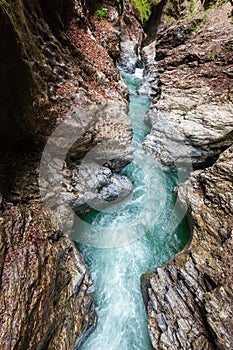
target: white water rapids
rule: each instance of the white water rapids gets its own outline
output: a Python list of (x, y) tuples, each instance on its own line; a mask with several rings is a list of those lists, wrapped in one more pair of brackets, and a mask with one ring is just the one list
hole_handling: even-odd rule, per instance
[[(131, 93), (130, 110), (129, 115), (132, 121), (134, 132), (135, 161), (126, 167), (123, 173), (132, 181), (134, 188), (133, 193), (123, 206), (113, 213), (92, 211), (85, 219), (89, 224), (124, 232), (124, 227), (128, 225), (127, 231), (131, 227), (129, 223), (136, 222), (136, 225), (132, 225), (132, 230), (135, 230), (135, 240), (128, 245), (115, 248), (96, 248), (79, 244), (77, 246), (85, 258), (93, 277), (96, 286), (95, 299), (96, 310), (98, 315), (98, 324), (95, 331), (82, 346), (82, 350), (148, 350), (152, 349), (149, 339), (147, 328), (147, 316), (140, 289), (140, 276), (169, 260), (174, 254), (183, 248), (188, 238), (188, 230), (184, 222), (167, 233), (166, 228), (167, 223), (173, 209), (175, 200), (173, 194), (173, 189), (177, 182), (175, 172), (167, 168), (160, 169), (152, 159), (148, 161), (141, 148), (141, 142), (148, 131), (143, 122), (143, 118), (149, 107), (150, 101), (146, 97), (138, 96), (136, 92), (140, 85), (141, 71), (137, 71), (135, 76), (123, 75)], [(144, 164), (143, 170), (139, 164)], [(141, 233), (139, 239), (137, 233)], [(133, 238), (134, 232), (131, 232)]]

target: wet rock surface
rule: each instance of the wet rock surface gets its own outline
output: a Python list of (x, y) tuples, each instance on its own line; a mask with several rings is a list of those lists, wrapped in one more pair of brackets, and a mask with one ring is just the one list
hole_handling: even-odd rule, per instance
[[(105, 206), (107, 206), (110, 201), (118, 200), (119, 201), (128, 196), (132, 191), (133, 187), (130, 181), (124, 176), (114, 173), (106, 166), (99, 166), (95, 163), (85, 163), (78, 168), (71, 170), (65, 169), (64, 171), (65, 175), (63, 181), (60, 185), (53, 187), (53, 192), (46, 195), (50, 198), (45, 198), (45, 201), (49, 200), (54, 204), (68, 205), (72, 207), (76, 214), (82, 216), (90, 210), (90, 208), (100, 209)], [(62, 203), (57, 202), (55, 201), (59, 194), (62, 199)]]
[[(111, 17), (107, 22), (116, 32), (104, 39), (101, 31), (107, 19), (96, 20), (96, 6), (89, 1), (69, 0), (48, 2), (31, 0), (27, 5), (21, 0), (16, 3), (11, 1), (0, 3), (0, 20), (2, 31), (0, 42), (3, 52), (0, 59), (1, 95), (0, 116), (1, 120), (0, 143), (0, 264), (1, 281), (0, 294), (1, 306), (0, 310), (1, 342), (3, 349), (79, 349), (81, 344), (96, 326), (96, 316), (92, 302), (94, 287), (86, 265), (69, 238), (69, 231), (61, 231), (53, 219), (52, 208), (44, 205), (38, 185), (41, 169), (41, 158), (48, 140), (50, 149), (49, 155), (46, 159), (53, 168), (49, 181), (53, 204), (60, 205), (52, 198), (59, 190), (60, 202), (77, 207), (97, 199), (105, 203), (130, 193), (132, 184), (117, 173), (132, 160), (132, 128), (127, 116), (128, 92), (114, 63), (119, 54), (118, 34), (120, 30), (119, 12), (104, 0), (99, 6), (108, 6)], [(93, 153), (97, 158), (89, 157), (82, 172), (83, 159), (97, 146), (102, 144), (102, 150)], [(44, 176), (40, 184), (46, 195), (50, 196)], [(91, 113), (94, 105), (97, 112)], [(56, 129), (57, 134), (50, 139)], [(109, 151), (115, 149), (115, 155)], [(67, 215), (64, 210), (61, 215)], [(72, 216), (69, 223), (72, 226)], [(86, 193), (89, 197), (84, 199)]]
[[(157, 69), (153, 61), (149, 63), (146, 52), (153, 52), (153, 46), (145, 48), (145, 58), (148, 63), (147, 71), (152, 70), (150, 85), (150, 73), (145, 78), (145, 88), (141, 93), (146, 93), (153, 97), (151, 108), (145, 120), (151, 131), (143, 143), (144, 149), (166, 164), (174, 166), (193, 165), (194, 169), (206, 168), (194, 171), (186, 182), (178, 186), (175, 190), (182, 207), (186, 209), (192, 222), (192, 236), (186, 248), (168, 263), (141, 277), (141, 288), (148, 314), (148, 328), (151, 341), (154, 349), (231, 349), (233, 345), (232, 303), (233, 281), (232, 261), (233, 249), (232, 231), (233, 215), (233, 183), (232, 172), (233, 156), (232, 139), (233, 121), (231, 69), (232, 59), (230, 52), (232, 48), (232, 25), (227, 15), (231, 10), (231, 6), (227, 4), (207, 11), (204, 16), (180, 20), (183, 16), (178, 16), (179, 22), (168, 26), (163, 19), (156, 46)], [(157, 82), (157, 90), (152, 88), (159, 74), (161, 86)], [(187, 7), (182, 6), (183, 12), (187, 13)]]
[(223, 150), (232, 144), (233, 116), (231, 71), (232, 67), (232, 39), (230, 34), (232, 30), (232, 25), (228, 16), (231, 6), (227, 4), (220, 8), (211, 10), (191, 19), (181, 20), (177, 24), (167, 27), (161, 27), (156, 44), (157, 71), (160, 75), (160, 85), (157, 90), (162, 91), (161, 99), (159, 94), (155, 95), (152, 107), (145, 119), (146, 124), (151, 128), (151, 132), (146, 138), (143, 144), (145, 149), (161, 159), (163, 163), (170, 165), (184, 165), (191, 161), (194, 168), (200, 168), (212, 164)]
[[(48, 2), (31, 0), (26, 7), (23, 0), (0, 2), (0, 19), (2, 31), (0, 42), (3, 53), (0, 58), (1, 96), (4, 103), (0, 105), (1, 128), (0, 161), (0, 260), (1, 285), (0, 294), (1, 306), (0, 311), (1, 343), (4, 349), (79, 349), (81, 344), (96, 325), (96, 317), (92, 302), (94, 287), (86, 266), (80, 254), (76, 251), (66, 232), (61, 232), (51, 219), (51, 211), (42, 207), (38, 184), (41, 156), (50, 134), (63, 122), (67, 126), (68, 136), (75, 130), (80, 135), (61, 162), (56, 153), (66, 149), (67, 143), (64, 137), (54, 143), (53, 164), (57, 162), (63, 181), (51, 184), (63, 191), (63, 200), (77, 208), (85, 202), (76, 202), (88, 191), (90, 199), (108, 201), (126, 195), (131, 192), (131, 184), (117, 173), (132, 159), (131, 139), (132, 129), (125, 115), (118, 119), (116, 115), (109, 113), (101, 118), (92, 118), (92, 105), (114, 100), (119, 106), (113, 110), (127, 109), (128, 92), (114, 64), (122, 50), (121, 64), (129, 70), (135, 69), (136, 59), (143, 36), (140, 24), (135, 21), (127, 0), (124, 15), (111, 6), (110, 1), (101, 1), (99, 5), (108, 7), (109, 19), (97, 19), (95, 3), (85, 0), (65, 1), (68, 11), (64, 11), (61, 0)], [(231, 205), (232, 182), (229, 178), (231, 163), (231, 151), (227, 151), (213, 168), (200, 173), (194, 173), (190, 181), (178, 189), (179, 197), (182, 203), (189, 203), (189, 208), (195, 220), (194, 237), (191, 248), (197, 239), (198, 245), (174, 259), (172, 263), (144, 277), (144, 295), (148, 302), (150, 335), (154, 347), (159, 349), (176, 348), (210, 349), (217, 346), (228, 349), (232, 347), (230, 308), (231, 298), (231, 259), (232, 209)], [(218, 137), (213, 157), (211, 152), (212, 140), (207, 142), (207, 149), (203, 145), (203, 137), (198, 137), (198, 148), (192, 140), (191, 147), (204, 149), (208, 153), (200, 163), (205, 163), (208, 157), (215, 158), (222, 149), (228, 146), (231, 133), (228, 108), (232, 102), (230, 80), (231, 76), (230, 55), (226, 57), (226, 51), (231, 53), (231, 42), (223, 36), (212, 37), (212, 30), (208, 35), (215, 44), (220, 37), (226, 50), (223, 55), (209, 59), (207, 67), (202, 65), (202, 54), (185, 57), (182, 46), (184, 30), (182, 26), (168, 31), (166, 40), (174, 36), (180, 40), (175, 45), (181, 58), (172, 65), (174, 52), (160, 44), (161, 52), (157, 51), (157, 57), (161, 62), (161, 71), (173, 67), (180, 67), (179, 82), (190, 73), (190, 66), (196, 74), (192, 87), (198, 82), (197, 76), (201, 73), (199, 94), (209, 86), (211, 98), (207, 99), (219, 115), (214, 98), (227, 119), (227, 136), (216, 116), (214, 123), (218, 123), (213, 135)], [(110, 141), (112, 149), (117, 151), (117, 157), (110, 157), (108, 153), (97, 152), (97, 164), (90, 158), (82, 172), (83, 160), (96, 145)], [(154, 87), (148, 86), (150, 94), (157, 101), (161, 91), (157, 88), (158, 76), (152, 64)], [(177, 84), (170, 74), (165, 74), (161, 80), (163, 87), (176, 86), (175, 96), (179, 96)], [(129, 68), (125, 59), (130, 53), (132, 59)], [(144, 50), (149, 65), (150, 53)], [(171, 109), (167, 98), (164, 108)], [(227, 20), (222, 27), (227, 31), (228, 25)], [(220, 306), (222, 311), (218, 318), (217, 310)], [(124, 40), (120, 48), (119, 37)], [(216, 53), (211, 51), (209, 58)], [(217, 72), (214, 76), (213, 65)], [(230, 101), (226, 107), (226, 98)]]
[[(117, 200), (121, 200), (131, 193), (132, 189), (132, 184), (127, 178), (118, 174), (119, 171), (133, 159), (132, 134), (132, 127), (126, 113), (128, 106), (124, 103), (110, 101), (90, 108), (88, 112), (84, 109), (82, 117), (81, 112), (81, 108), (77, 110), (72, 122), (60, 124), (58, 129), (53, 133), (44, 151), (42, 160), (40, 166), (40, 188), (42, 197), (47, 208), (57, 208), (60, 217), (62, 211), (66, 211), (61, 215), (65, 218), (67, 215), (67, 207), (72, 207), (76, 214), (82, 216), (92, 208), (102, 207), (107, 205), (109, 201)], [(80, 132), (80, 127), (85, 121), (87, 132), (81, 132), (81, 136), (76, 140)]]
[(96, 321), (96, 316), (92, 300), (93, 294), (95, 289), (85, 263), (69, 238), (64, 236), (51, 224), (48, 214), (40, 204), (35, 202), (24, 205), (2, 205), (1, 236), (1, 273), (1, 290), (0, 294), (1, 304), (1, 337), (1, 349), (34, 349), (38, 348), (45, 349), (52, 349), (73, 348), (75, 340), (82, 335), (83, 339), (92, 331)]
[(148, 323), (150, 337), (154, 349), (231, 349), (233, 345), (232, 322), (232, 287), (233, 283), (232, 258), (233, 247), (232, 242), (233, 232), (232, 228), (233, 208), (232, 196), (233, 190), (232, 172), (233, 156), (233, 151), (232, 147), (223, 153), (213, 166), (203, 171), (197, 171), (192, 174), (189, 180), (177, 188), (177, 192), (181, 205), (187, 206), (194, 223), (192, 240), (187, 249), (172, 259), (169, 263), (142, 277), (142, 289), (145, 300), (147, 299)]
[(118, 60), (119, 67), (125, 71), (129, 73), (134, 73), (135, 69), (140, 63), (140, 56), (139, 58), (140, 53), (141, 45), (145, 36), (142, 24), (137, 18), (134, 6), (132, 1), (126, 0), (124, 3), (124, 10), (122, 14), (121, 21), (121, 32), (120, 36), (121, 40), (120, 47), (120, 56)]

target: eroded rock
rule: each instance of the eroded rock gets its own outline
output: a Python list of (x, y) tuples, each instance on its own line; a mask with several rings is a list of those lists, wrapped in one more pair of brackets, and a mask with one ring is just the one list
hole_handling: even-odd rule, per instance
[[(27, 3), (21, 0), (0, 3), (0, 20), (2, 29), (0, 39), (2, 51), (0, 62), (1, 85), (0, 90), (1, 98), (0, 115), (1, 119), (0, 142), (0, 208), (0, 260), (1, 342), (3, 349), (78, 349), (96, 324), (96, 316), (92, 302), (94, 287), (86, 265), (68, 237), (73, 223), (73, 215), (62, 209), (58, 216), (67, 220), (67, 230), (62, 231), (53, 221), (53, 210), (42, 203), (40, 189), (45, 188), (44, 196), (49, 195), (54, 205), (60, 207), (67, 201), (69, 206), (79, 198), (77, 185), (82, 185), (80, 192), (84, 196), (85, 191), (95, 199), (99, 197), (106, 201), (130, 192), (131, 184), (124, 178), (119, 178), (117, 174), (132, 158), (133, 149), (131, 148), (132, 128), (126, 114), (127, 108), (128, 91), (113, 61), (120, 54), (116, 46), (120, 23), (115, 29), (115, 36), (110, 36), (103, 45), (100, 30), (96, 25), (95, 4), (89, 1), (72, 0), (64, 1), (31, 1)], [(91, 158), (82, 178), (73, 176), (75, 172), (79, 173), (83, 158), (96, 146), (105, 143), (118, 154), (113, 158), (103, 151), (95, 153), (97, 159)], [(46, 170), (52, 165), (52, 177), (40, 177), (42, 156), (46, 146), (50, 147), (49, 157), (45, 158)], [(111, 10), (110, 27), (114, 26), (118, 20), (115, 16), (118, 12), (108, 4)], [(60, 202), (54, 201), (57, 187), (63, 195), (56, 197)], [(108, 109), (105, 102), (116, 103)], [(98, 109), (98, 113), (92, 113), (93, 105)], [(51, 190), (46, 192), (46, 179)], [(57, 137), (50, 136), (57, 130)], [(92, 170), (95, 176), (89, 177)], [(100, 163), (101, 153), (104, 160)], [(102, 109), (95, 106), (104, 105)]]
[(118, 61), (119, 66), (125, 71), (133, 74), (137, 65), (140, 61), (140, 55), (141, 45), (145, 35), (142, 25), (137, 19), (135, 15), (135, 10), (133, 6), (133, 2), (128, 0), (124, 1), (124, 9), (121, 18), (121, 32), (120, 39), (121, 37), (120, 48), (121, 52)]
[(232, 291), (233, 281), (232, 260), (233, 184), (232, 171), (233, 159), (232, 136), (233, 124), (232, 83), (230, 77), (232, 58), (230, 51), (231, 40), (230, 35), (231, 27), (227, 14), (230, 10), (229, 4), (217, 9), (215, 7), (206, 14), (204, 19), (194, 18), (183, 20), (168, 27), (163, 20), (156, 47), (157, 70), (160, 74), (161, 84), (161, 95), (155, 96), (150, 110), (145, 120), (151, 131), (142, 144), (145, 149), (166, 164), (175, 166), (188, 165), (199, 168), (212, 164), (209, 168), (194, 171), (186, 182), (178, 186), (176, 190), (181, 206), (187, 209), (193, 221), (193, 229), (192, 238), (184, 251), (174, 257), (170, 262), (158, 268), (154, 272), (143, 275), (141, 281), (142, 294), (148, 311), (148, 326), (150, 338), (154, 349), (188, 349), (231, 349), (233, 345), (232, 326)]
[(142, 277), (142, 284), (144, 300), (148, 300), (147, 306), (150, 338), (155, 349), (214, 349), (218, 347), (225, 349), (232, 349), (232, 308), (227, 306), (232, 304), (232, 279), (233, 275), (232, 266), (232, 235), (233, 203), (232, 199), (233, 187), (232, 169), (233, 161), (233, 148), (231, 147), (222, 154), (214, 166), (203, 171), (194, 172), (188, 181), (176, 188), (181, 205), (188, 205), (189, 212), (193, 219), (194, 224), (192, 241), (185, 251), (173, 258), (169, 263)]
[(146, 138), (143, 144), (144, 149), (152, 153), (166, 164), (171, 165), (187, 165), (187, 162), (192, 163), (194, 168), (200, 168), (212, 164), (223, 150), (230, 146), (233, 140), (233, 111), (230, 72), (232, 62), (230, 33), (232, 28), (227, 14), (230, 10), (229, 4), (219, 9), (214, 9), (204, 15), (188, 20), (182, 20), (176, 24), (160, 31), (156, 45), (157, 70), (160, 74), (160, 86), (162, 93), (160, 100), (155, 94), (154, 104), (144, 120), (151, 129), (151, 133)]
[(92, 281), (82, 257), (77, 251), (70, 239), (61, 234), (52, 224), (44, 208), (38, 203), (29, 203), (25, 205), (10, 205), (4, 208), (0, 230), (1, 234), (1, 239), (5, 244), (5, 250), (1, 252), (4, 264), (2, 269), (0, 298), (1, 302), (1, 349), (19, 348), (33, 349), (38, 348), (44, 349), (73, 348), (76, 340), (82, 336), (83, 341), (95, 327), (96, 317), (92, 300), (94, 290)]

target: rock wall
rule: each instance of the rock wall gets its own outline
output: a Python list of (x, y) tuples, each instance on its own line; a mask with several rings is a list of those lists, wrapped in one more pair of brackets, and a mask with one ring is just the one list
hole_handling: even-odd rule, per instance
[[(78, 349), (97, 323), (92, 300), (94, 287), (85, 263), (68, 236), (68, 232), (61, 232), (60, 227), (51, 220), (51, 212), (42, 205), (38, 184), (41, 155), (52, 132), (62, 123), (81, 135), (74, 143), (62, 163), (62, 180), (51, 184), (76, 211), (83, 212), (94, 201), (106, 201), (129, 194), (132, 185), (117, 174), (132, 158), (132, 129), (127, 117), (128, 92), (115, 66), (116, 61), (131, 72), (137, 67), (141, 43), (145, 38), (140, 20), (135, 19), (135, 11), (130, 1), (109, 1), (69, 0), (35, 1), (0, 1), (1, 46), (0, 67), (0, 122), (0, 271), (1, 275), (0, 296), (0, 335), (2, 349)], [(232, 299), (231, 273), (232, 241), (232, 181), (230, 177), (232, 165), (232, 148), (222, 154), (216, 164), (202, 172), (195, 172), (189, 181), (177, 190), (181, 203), (187, 203), (195, 224), (192, 243), (188, 249), (165, 266), (142, 278), (143, 293), (148, 306), (150, 338), (155, 349), (192, 349), (231, 348), (231, 323), (230, 306)], [(162, 88), (162, 99), (156, 104), (161, 92), (153, 57), (153, 44), (143, 50), (149, 74), (153, 79), (144, 87), (154, 99), (154, 105), (146, 121), (152, 126), (152, 134), (144, 141), (144, 147), (167, 163), (171, 164), (166, 144), (171, 128), (179, 133), (175, 141), (179, 140), (180, 134), (192, 151), (192, 158), (197, 168), (212, 164), (222, 151), (232, 143), (231, 91), (231, 42), (228, 35), (231, 27), (226, 16), (219, 15), (221, 9), (214, 15), (213, 11), (205, 23), (199, 19), (185, 21), (168, 28), (163, 20), (157, 50)], [(117, 156), (112, 159), (107, 152), (103, 160), (97, 151), (98, 163), (91, 158), (83, 164), (83, 160), (95, 146), (113, 140), (110, 149), (117, 149)], [(58, 147), (66, 147), (66, 137), (59, 139)], [(50, 164), (56, 173), (57, 158), (53, 157)], [(211, 117), (202, 112), (211, 106)], [(218, 32), (209, 23), (219, 23)], [(98, 11), (103, 8), (108, 9), (98, 17)], [(203, 46), (195, 46), (197, 39), (202, 41)], [(219, 113), (225, 116), (224, 127)]]
[(194, 223), (192, 241), (185, 251), (173, 258), (169, 263), (142, 277), (144, 297), (148, 299), (147, 306), (150, 338), (154, 349), (231, 349), (233, 344), (232, 321), (232, 310), (231, 306), (233, 294), (232, 285), (232, 244), (233, 232), (232, 228), (233, 208), (232, 202), (233, 184), (232, 178), (233, 150), (231, 146), (219, 158), (213, 166), (203, 171), (197, 171), (192, 174), (189, 180), (177, 188), (178, 197), (182, 205), (187, 206)]
[(148, 314), (148, 328), (151, 341), (154, 349), (194, 349), (229, 349), (233, 348), (232, 317), (233, 284), (232, 257), (233, 182), (232, 173), (233, 152), (232, 145), (233, 116), (231, 71), (232, 59), (232, 39), (229, 34), (232, 30), (228, 14), (231, 10), (229, 3), (222, 6), (213, 8), (202, 17), (198, 16), (172, 23), (162, 22), (156, 46), (157, 73), (154, 63), (147, 59), (153, 51), (153, 44), (143, 50), (149, 70), (147, 80), (153, 84), (145, 84), (142, 93), (148, 92), (153, 98), (151, 109), (146, 117), (146, 121), (151, 128), (151, 132), (144, 141), (144, 148), (164, 163), (174, 166), (193, 164), (194, 168), (206, 168), (193, 172), (185, 183), (178, 186), (176, 190), (181, 206), (186, 208), (193, 223), (192, 240), (185, 249), (165, 265), (157, 268), (153, 272), (143, 275), (141, 279), (141, 287)]
[(3, 212), (4, 221), (0, 228), (1, 234), (1, 291), (0, 295), (1, 305), (1, 349), (73, 349), (76, 341), (79, 346), (78, 340), (81, 334), (80, 344), (96, 325), (96, 316), (92, 300), (94, 287), (86, 266), (82, 258), (75, 248), (70, 239), (61, 234), (51, 223), (49, 216), (40, 204), (31, 202), (26, 205), (8, 205)]
[[(70, 130), (80, 135), (62, 161), (63, 181), (52, 182), (53, 192), (57, 190), (76, 209), (89, 201), (83, 197), (85, 192), (89, 194), (90, 199), (112, 200), (131, 191), (131, 184), (124, 178), (116, 174), (132, 159), (132, 128), (127, 116), (128, 92), (115, 66), (115, 62), (120, 53), (121, 11), (112, 2), (102, 1), (95, 4), (90, 0), (14, 1), (0, 1), (1, 46), (0, 69), (1, 84), (0, 89), (1, 102), (0, 107), (0, 194), (0, 298), (1, 302), (0, 315), (0, 335), (1, 349), (77, 349), (96, 325), (96, 316), (92, 300), (94, 287), (86, 265), (68, 236), (69, 232), (62, 232), (56, 222), (51, 222), (51, 211), (44, 207), (40, 196), (38, 183), (41, 155), (52, 132), (62, 123)], [(114, 159), (108, 159), (109, 154), (105, 153), (104, 162), (98, 159), (98, 164), (91, 159), (79, 172), (83, 158), (98, 144), (112, 141), (112, 147), (118, 152)], [(108, 7), (108, 18), (97, 18), (96, 10), (104, 6)], [(59, 152), (59, 147), (65, 146), (70, 134), (62, 136), (54, 149)], [(56, 174), (57, 155), (55, 151), (50, 164)], [(105, 37), (106, 29), (109, 35)]]
[[(159, 93), (155, 96), (154, 101), (145, 121), (151, 129), (151, 133), (147, 137), (143, 144), (144, 148), (169, 165), (186, 165), (191, 161), (194, 168), (204, 167), (212, 164), (223, 150), (230, 146), (233, 140), (233, 122), (232, 115), (233, 111), (232, 96), (232, 41), (229, 34), (233, 28), (228, 15), (231, 8), (228, 4), (221, 7), (175, 23), (166, 29), (164, 23), (158, 35), (156, 46), (157, 71), (160, 75)], [(163, 93), (159, 99), (161, 89)]]

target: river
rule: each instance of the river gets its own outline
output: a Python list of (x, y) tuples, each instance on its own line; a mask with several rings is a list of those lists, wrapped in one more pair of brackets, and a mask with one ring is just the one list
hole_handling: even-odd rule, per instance
[(127, 232), (127, 239), (119, 246), (104, 248), (99, 248), (76, 244), (78, 249), (83, 255), (93, 277), (96, 287), (94, 300), (98, 317), (98, 324), (95, 331), (82, 346), (82, 350), (148, 350), (152, 349), (149, 339), (147, 328), (147, 317), (140, 290), (140, 276), (145, 273), (166, 262), (185, 246), (189, 237), (189, 231), (184, 220), (176, 228), (176, 219), (171, 230), (167, 230), (167, 224), (174, 209), (175, 199), (172, 191), (178, 181), (176, 171), (159, 165), (152, 157), (145, 156), (140, 144), (148, 132), (143, 120), (151, 101), (146, 97), (136, 94), (141, 82), (138, 76), (121, 73), (130, 91), (130, 109), (129, 116), (132, 121), (134, 133), (135, 160), (125, 168), (122, 173), (130, 179), (134, 187), (132, 195), (117, 210), (101, 212), (91, 211), (85, 219), (90, 225), (101, 227), (110, 231), (118, 230)]

